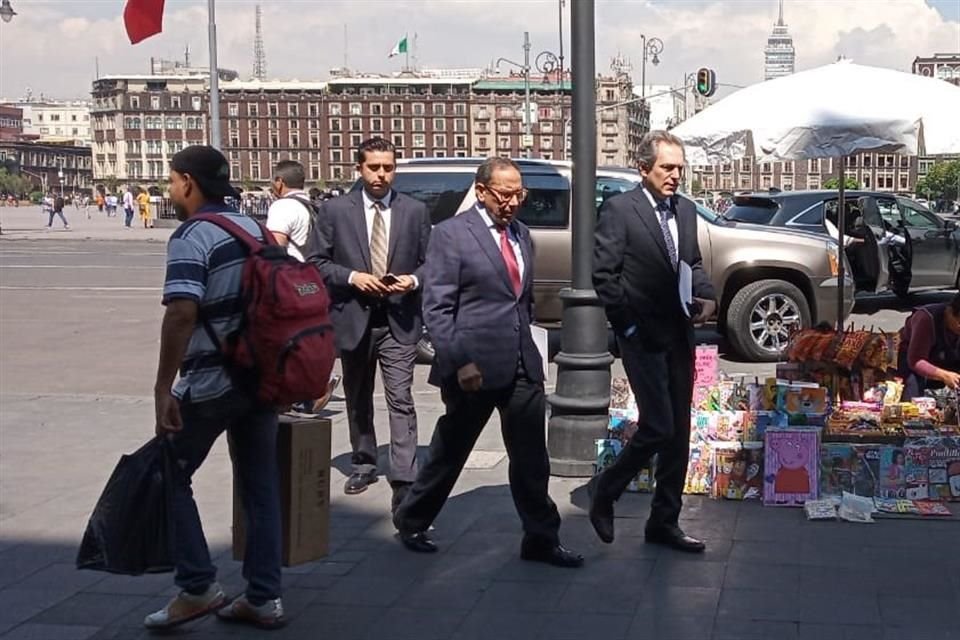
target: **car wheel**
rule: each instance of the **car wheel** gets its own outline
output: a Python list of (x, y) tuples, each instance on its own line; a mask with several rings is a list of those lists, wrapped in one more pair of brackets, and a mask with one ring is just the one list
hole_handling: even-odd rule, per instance
[(424, 331), (416, 346), (417, 350), (417, 363), (422, 364), (430, 364), (433, 362), (435, 355), (435, 350), (428, 334)]
[(811, 325), (811, 315), (807, 300), (799, 288), (789, 282), (781, 280), (761, 280), (745, 286), (736, 293), (728, 307), (727, 316), (728, 339), (739, 355), (752, 362), (774, 362), (780, 360), (792, 332)]

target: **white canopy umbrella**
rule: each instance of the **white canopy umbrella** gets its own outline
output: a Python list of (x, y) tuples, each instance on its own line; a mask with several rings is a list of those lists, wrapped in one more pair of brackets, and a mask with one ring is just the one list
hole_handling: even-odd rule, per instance
[[(684, 140), (688, 162), (693, 165), (721, 164), (752, 155), (761, 161), (842, 157), (863, 152), (899, 153), (910, 155), (960, 153), (960, 88), (942, 80), (887, 69), (858, 65), (845, 59), (832, 64), (757, 84), (736, 92), (675, 127), (671, 132)], [(838, 325), (842, 327), (844, 263), (843, 256), (844, 213), (843, 198), (845, 161), (839, 164), (839, 232)]]
[(671, 131), (685, 141), (688, 162), (692, 164), (719, 164), (750, 155), (762, 161), (836, 157), (870, 151), (887, 153), (928, 154), (960, 153), (960, 87), (938, 79), (886, 69), (859, 65), (843, 60), (838, 62), (754, 85), (733, 94), (677, 126)]

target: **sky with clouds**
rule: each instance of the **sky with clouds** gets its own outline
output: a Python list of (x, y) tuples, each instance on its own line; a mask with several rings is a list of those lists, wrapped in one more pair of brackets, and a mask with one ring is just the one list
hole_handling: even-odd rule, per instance
[[(273, 79), (326, 80), (330, 68), (343, 66), (345, 53), (350, 68), (374, 72), (399, 71), (404, 58), (387, 59), (387, 55), (400, 36), (417, 34), (417, 56), (421, 66), (485, 67), (500, 56), (522, 61), (523, 30), (530, 31), (533, 56), (546, 49), (559, 54), (558, 11), (560, 0), (263, 0), (262, 7), (268, 74)], [(206, 0), (167, 0), (163, 33), (131, 47), (122, 26), (123, 0), (10, 0), (18, 14), (11, 23), (0, 23), (0, 98), (17, 99), (27, 92), (59, 98), (87, 98), (98, 60), (100, 75), (148, 72), (150, 56), (181, 59), (188, 44), (195, 64), (207, 64)], [(597, 70), (607, 72), (611, 58), (619, 52), (632, 61), (634, 81), (640, 82), (641, 34), (663, 40), (660, 65), (647, 67), (647, 83), (679, 85), (685, 73), (707, 64), (715, 69), (720, 83), (747, 85), (762, 79), (763, 47), (777, 15), (777, 0), (596, 0)], [(960, 51), (960, 0), (785, 0), (785, 19), (796, 46), (798, 70), (833, 62), (840, 54), (859, 63), (908, 70), (915, 55)], [(238, 71), (246, 78), (252, 70), (255, 0), (216, 0), (220, 66)], [(569, 1), (563, 11), (565, 58), (570, 62)]]

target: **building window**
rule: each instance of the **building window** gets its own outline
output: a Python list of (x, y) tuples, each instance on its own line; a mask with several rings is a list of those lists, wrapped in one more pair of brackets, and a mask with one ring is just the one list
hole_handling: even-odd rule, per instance
[(280, 129), (279, 128), (279, 121), (275, 119), (272, 119), (268, 121), (268, 128), (272, 130)]
[(370, 105), (370, 111), (371, 115), (376, 115), (374, 116), (382, 115), (383, 111), (382, 104), (378, 103), (374, 103)]
[(863, 188), (866, 189), (870, 189), (871, 187), (871, 176), (869, 175), (864, 175), (863, 178)]
[(330, 103), (329, 106), (329, 115), (334, 116), (338, 116), (342, 115), (342, 105), (339, 103)]
[(413, 158), (425, 158), (427, 153), (423, 150), (415, 150), (411, 153), (413, 153)]
[(350, 139), (350, 146), (353, 148), (358, 148), (363, 140), (363, 136), (360, 134), (351, 134)]
[(255, 149), (260, 147), (259, 140), (259, 135), (255, 132), (250, 132), (249, 137), (249, 146)]
[(500, 137), (498, 140), (498, 145), (501, 150), (505, 150), (510, 148), (510, 139), (507, 137)]
[(350, 103), (349, 107), (350, 115), (362, 115), (362, 103)]
[(279, 135), (276, 133), (270, 133), (270, 148), (280, 148)]
[(425, 147), (426, 143), (425, 134), (414, 134), (412, 140), (413, 140), (412, 147)]
[(392, 119), (391, 127), (393, 131), (404, 131), (404, 120), (397, 118)]
[(150, 97), (151, 110), (160, 110), (160, 95), (154, 95)]
[(342, 140), (340, 134), (334, 134), (330, 136), (330, 145), (333, 147), (338, 147), (342, 146)]
[(300, 144), (299, 132), (290, 132), (289, 139), (290, 147), (295, 148), (299, 148)]
[(177, 95), (170, 96), (170, 102), (171, 108), (177, 109), (181, 109), (181, 97)]
[(288, 103), (288, 115), (292, 117), (299, 117), (299, 105), (296, 103)]
[(399, 103), (392, 103), (391, 106), (391, 115), (403, 115), (403, 105)]
[(231, 131), (229, 137), (229, 142), (231, 147), (236, 148), (240, 146), (239, 137), (239, 132), (235, 131)]
[(258, 159), (251, 162), (250, 171), (250, 176), (252, 180), (260, 180), (261, 176), (261, 167)]
[[(181, 117), (166, 117), (166, 128), (169, 130), (178, 130), (182, 129), (182, 121)], [(236, 122), (235, 120), (231, 122)]]
[(460, 148), (464, 148), (467, 146), (466, 141), (466, 135), (455, 135), (455, 147)]
[(308, 123), (308, 128), (313, 129), (319, 129), (319, 121), (314, 119), (315, 120), (308, 120), (307, 125)]
[(202, 102), (202, 97), (198, 96), (192, 96), (191, 101), (192, 109), (198, 111), (202, 110), (203, 107)]
[(259, 127), (259, 120), (250, 120), (248, 123), (248, 128), (253, 129), (258, 129)]
[(247, 113), (248, 117), (258, 117), (259, 113), (258, 104), (256, 103), (247, 103)]
[(308, 116), (313, 117), (319, 117), (319, 104), (315, 103), (310, 103), (308, 106)]
[[(129, 98), (129, 104), (131, 109), (139, 109), (140, 105), (139, 96), (131, 95)], [(42, 121), (44, 119), (41, 113), (38, 117), (38, 121)]]
[(332, 131), (341, 131), (341, 119), (337, 118), (329, 118), (329, 129)]
[(415, 132), (421, 132), (425, 130), (425, 123), (424, 119), (420, 118), (414, 118), (412, 121), (412, 130)]
[(291, 129), (298, 129), (299, 127), (299, 120), (294, 119), (288, 121), (288, 128)]
[(423, 116), (425, 113), (425, 108), (424, 104), (420, 103), (414, 103), (412, 106), (412, 111), (413, 115), (418, 116)]
[(311, 148), (320, 148), (320, 138), (318, 134), (314, 132), (310, 134), (310, 144)]
[(445, 119), (439, 118), (435, 118), (433, 121), (433, 127), (434, 131), (445, 131), (446, 127), (446, 123)]
[(331, 149), (331, 162), (339, 163), (343, 162), (343, 151), (339, 149)]
[(405, 138), (403, 134), (394, 134), (392, 137), (392, 142), (395, 147), (401, 147), (405, 146)]
[(363, 131), (362, 123), (362, 119), (358, 118), (350, 118), (350, 131)]
[(381, 118), (372, 118), (371, 121), (371, 132), (383, 132), (383, 122)]
[(467, 113), (467, 105), (464, 103), (458, 103), (453, 106), (454, 111), (454, 115), (461, 116), (465, 116)]
[(808, 173), (820, 173), (821, 170), (820, 165), (820, 159), (809, 159), (808, 162)]
[(279, 115), (279, 107), (278, 103), (268, 103), (268, 116), (275, 117)]

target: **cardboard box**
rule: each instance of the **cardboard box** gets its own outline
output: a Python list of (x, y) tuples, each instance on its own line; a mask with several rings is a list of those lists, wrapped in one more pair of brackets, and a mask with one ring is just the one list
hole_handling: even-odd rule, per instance
[[(328, 553), (331, 445), (331, 422), (327, 419), (309, 419), (280, 416), (277, 453), (279, 465), (282, 527), (282, 563), (286, 568), (323, 558)], [(238, 485), (235, 478), (233, 505), (233, 556), (235, 560), (243, 560), (246, 539), (244, 509), (239, 497)]]

